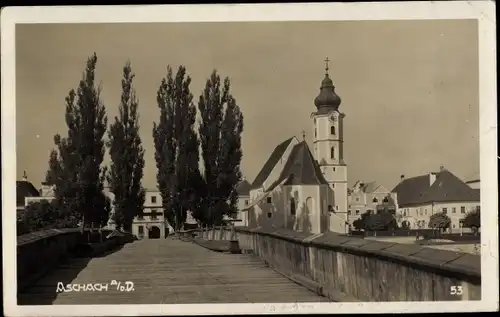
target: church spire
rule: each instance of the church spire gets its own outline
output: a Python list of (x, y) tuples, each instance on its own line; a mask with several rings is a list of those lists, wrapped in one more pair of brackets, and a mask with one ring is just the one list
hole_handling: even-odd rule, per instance
[(338, 110), (341, 102), (341, 98), (337, 95), (335, 91), (335, 87), (332, 81), (329, 76), (329, 65), (330, 59), (329, 61), (328, 56), (325, 60), (326, 67), (325, 68), (325, 77), (321, 84), (320, 91), (319, 95), (315, 98), (314, 102), (319, 112), (328, 112), (332, 110)]

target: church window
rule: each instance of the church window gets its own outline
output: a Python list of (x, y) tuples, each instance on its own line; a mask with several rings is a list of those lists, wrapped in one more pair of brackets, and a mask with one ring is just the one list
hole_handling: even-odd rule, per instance
[(270, 204), (272, 203), (272, 198), (271, 197), (267, 197), (267, 203)]
[(271, 218), (272, 216), (272, 212), (268, 212), (267, 215), (268, 218)]
[(334, 159), (335, 157), (335, 148), (333, 147), (331, 147), (331, 158)]
[(290, 211), (291, 215), (295, 215), (296, 213), (296, 207), (295, 200), (292, 196), (292, 198), (290, 198)]
[(337, 134), (335, 132), (335, 126), (331, 126), (331, 134), (333, 135)]

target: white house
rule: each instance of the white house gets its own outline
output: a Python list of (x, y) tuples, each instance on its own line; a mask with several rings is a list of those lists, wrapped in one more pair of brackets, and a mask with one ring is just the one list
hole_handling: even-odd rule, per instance
[(383, 186), (375, 181), (365, 182), (361, 181), (357, 181), (352, 188), (348, 197), (348, 219), (351, 224), (356, 220), (360, 218), (363, 213), (367, 212), (371, 212), (375, 213), (381, 210), (386, 210), (395, 214), (397, 209), (397, 197), (396, 193), (392, 193)]
[(321, 84), (320, 91), (314, 102), (317, 110), (311, 116), (314, 135), (313, 140), (314, 156), (305, 140), (299, 141), (296, 137), (292, 137), (280, 143), (271, 154), (252, 184), (250, 192), (250, 204), (243, 209), (248, 211), (247, 220), (250, 227), (258, 226), (280, 228), (287, 228), (304, 232), (317, 233), (330, 231), (344, 233), (348, 230), (347, 215), (347, 166), (344, 161), (343, 136), (345, 115), (339, 112), (340, 98), (336, 93), (333, 83), (329, 76), (327, 67), (327, 72)]
[(250, 189), (251, 185), (245, 178), (237, 185), (236, 190), (238, 194), (238, 201), (237, 206), (238, 210), (237, 219), (239, 222), (235, 224), (238, 226), (248, 226), (248, 222), (247, 211), (244, 209), (249, 206), (250, 196)]
[(464, 218), (467, 213), (474, 210), (480, 210), (480, 200), (479, 189), (474, 189), (470, 187), (452, 173), (441, 166), (440, 171), (409, 178), (402, 177), (400, 183), (391, 191), (397, 194), (398, 204), (398, 213), (401, 217), (401, 221), (407, 221), (411, 229), (420, 228), (428, 228), (430, 216), (436, 213), (444, 212), (451, 218), (451, 229), (460, 229), (460, 220)]

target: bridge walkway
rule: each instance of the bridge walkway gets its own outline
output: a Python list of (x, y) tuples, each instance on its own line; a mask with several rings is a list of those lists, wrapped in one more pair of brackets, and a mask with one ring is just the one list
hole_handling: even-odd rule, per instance
[[(73, 305), (96, 304), (177, 304), (200, 303), (240, 303), (297, 302), (324, 302), (328, 300), (289, 280), (265, 265), (261, 259), (247, 255), (225, 254), (211, 251), (192, 243), (172, 239), (139, 240), (128, 244), (120, 249), (103, 257), (90, 259), (84, 258), (71, 258), (62, 263), (50, 273), (22, 292), (18, 297), (18, 305), (35, 305), (54, 304)], [(87, 291), (57, 292), (59, 282), (65, 285), (70, 284), (84, 285), (97, 283), (108, 284), (108, 291)], [(118, 291), (116, 285), (111, 285), (112, 280), (120, 281), (122, 286), (127, 281), (133, 282), (134, 291)]]

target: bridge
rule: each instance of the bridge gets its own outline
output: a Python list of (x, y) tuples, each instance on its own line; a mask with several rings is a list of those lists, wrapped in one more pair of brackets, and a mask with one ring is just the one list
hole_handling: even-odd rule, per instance
[[(41, 263), (40, 259), (47, 259), (45, 267), (51, 266), (47, 273), (27, 284), (18, 293), (18, 305), (83, 304), (162, 304), (215, 303), (317, 302), (472, 300), (481, 299), (480, 256), (471, 254), (432, 249), (417, 245), (405, 245), (343, 236), (330, 233), (314, 235), (281, 229), (258, 229), (237, 228), (233, 231), (221, 228), (201, 233), (199, 238), (141, 240), (126, 244), (104, 256), (91, 258), (79, 258), (63, 256), (76, 242), (77, 231), (60, 231), (47, 236), (18, 243), (18, 281), (23, 281), (44, 267), (32, 263)], [(233, 254), (213, 251), (203, 246), (202, 241), (232, 241), (237, 241), (243, 253)]]

